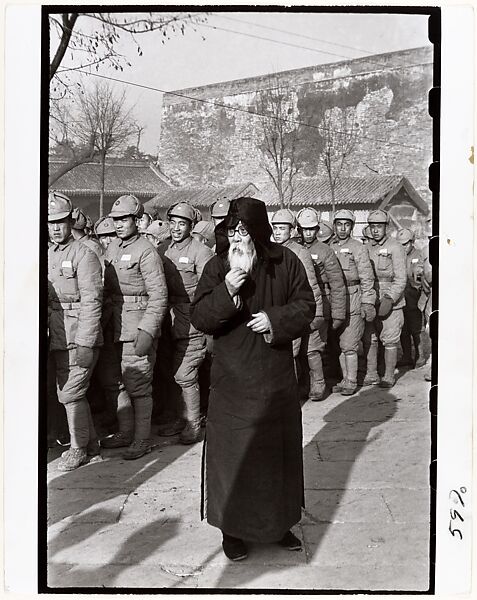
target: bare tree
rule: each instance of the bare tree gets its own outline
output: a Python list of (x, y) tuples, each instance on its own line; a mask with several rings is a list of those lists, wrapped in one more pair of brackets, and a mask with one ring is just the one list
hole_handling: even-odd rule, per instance
[(335, 197), (336, 187), (346, 163), (355, 148), (359, 132), (359, 124), (357, 120), (356, 111), (355, 107), (334, 107), (325, 111), (324, 117), (320, 129), (320, 137), (322, 141), (322, 147), (320, 158), (326, 170), (330, 187), (332, 206), (332, 212), (336, 211), (336, 202)]
[(298, 139), (298, 134), (290, 115), (293, 115), (293, 104), (290, 89), (282, 85), (277, 77), (268, 89), (262, 91), (259, 96), (259, 112), (267, 116), (262, 119), (262, 126), (263, 140), (260, 147), (263, 155), (262, 168), (267, 174), (277, 191), (279, 203), (281, 209), (289, 205), (293, 197), (294, 189), (294, 181), (299, 169), (295, 156)]
[[(157, 31), (161, 33), (161, 42), (165, 43), (172, 34), (179, 32), (183, 34), (188, 26), (194, 28), (195, 24), (206, 21), (206, 13), (200, 12), (192, 14), (187, 12), (159, 13), (150, 12), (136, 13), (88, 13), (75, 12), (49, 14), (50, 37), (54, 47), (50, 64), (49, 80), (53, 83), (53, 91), (58, 91), (68, 85), (66, 73), (70, 71), (93, 68), (97, 70), (100, 64), (107, 64), (117, 70), (123, 71), (124, 65), (131, 66), (127, 58), (120, 53), (117, 48), (122, 35), (131, 38), (135, 44), (137, 53), (142, 56), (142, 50), (137, 38), (143, 34)], [(72, 59), (72, 67), (60, 69), (66, 54)]]
[(103, 216), (104, 204), (105, 170), (106, 157), (112, 153), (125, 147), (126, 143), (138, 130), (138, 126), (132, 115), (132, 109), (126, 107), (126, 99), (125, 92), (117, 94), (108, 83), (96, 83), (92, 90), (77, 94), (74, 104), (78, 108), (73, 112), (61, 106), (57, 111), (57, 121), (59, 130), (63, 136), (63, 144), (69, 143), (72, 154), (79, 150), (74, 166), (74, 159), (51, 175), (49, 182), (50, 186), (64, 174), (66, 166), (71, 170), (89, 151), (91, 156), (99, 159), (101, 166), (100, 197), (99, 214)]

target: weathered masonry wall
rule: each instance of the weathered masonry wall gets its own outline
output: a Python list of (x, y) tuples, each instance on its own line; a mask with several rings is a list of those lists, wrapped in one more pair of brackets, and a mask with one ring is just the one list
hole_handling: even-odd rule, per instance
[[(360, 137), (342, 175), (400, 174), (406, 176), (425, 200), (430, 201), (428, 186), (428, 167), (432, 158), (432, 121), (428, 113), (428, 93), (432, 85), (432, 47), (427, 47), (373, 56), (359, 59), (283, 72), (279, 74), (280, 85), (288, 88), (290, 120), (316, 126), (312, 128), (298, 125), (299, 154), (302, 165), (300, 176), (327, 175), (317, 157), (320, 144), (316, 133), (327, 109), (338, 107), (345, 110), (349, 107), (355, 110), (360, 128)], [(260, 118), (247, 113), (260, 111), (262, 91), (274, 86), (276, 81), (267, 75), (182, 90), (178, 93), (226, 106), (218, 107), (207, 103), (170, 96), (164, 98), (159, 158), (162, 169), (179, 184), (229, 184), (251, 180), (257, 185), (268, 180), (263, 168), (263, 132)], [(242, 110), (231, 110), (224, 107), (234, 107)]]

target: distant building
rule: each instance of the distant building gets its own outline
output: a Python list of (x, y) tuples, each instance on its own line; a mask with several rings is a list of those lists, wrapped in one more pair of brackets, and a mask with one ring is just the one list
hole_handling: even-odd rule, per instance
[[(335, 203), (336, 209), (346, 208), (354, 212), (356, 219), (354, 231), (354, 236), (360, 236), (363, 228), (367, 223), (367, 218), (370, 211), (380, 209), (388, 211), (391, 216), (391, 228), (405, 227), (414, 230), (418, 236), (422, 235), (425, 228), (425, 221), (429, 211), (427, 204), (417, 192), (407, 178), (400, 175), (388, 176), (344, 177), (339, 180), (335, 189)], [(320, 214), (322, 220), (332, 220), (332, 199), (329, 181), (325, 178), (310, 178), (298, 180), (295, 185), (295, 190), (289, 208), (296, 212), (305, 206), (313, 206)], [(267, 203), (267, 211), (271, 213), (279, 209), (274, 190), (269, 185), (262, 190), (260, 198)]]
[(213, 187), (214, 186), (188, 186), (173, 188), (167, 190), (163, 190), (145, 204), (145, 210), (149, 212), (151, 211), (165, 219), (167, 210), (170, 206), (185, 200), (201, 211), (204, 220), (210, 220), (210, 207), (216, 200), (226, 198), (230, 200), (241, 197), (248, 196), (256, 197), (260, 198), (259, 189), (252, 183), (239, 183), (234, 185)]
[(162, 116), (159, 161), (164, 172), (182, 186), (217, 186), (252, 180), (261, 189), (269, 182), (261, 165), (264, 157), (262, 120), (260, 116), (261, 108), (261, 94), (276, 85), (276, 77), (289, 94), (289, 119), (297, 122), (301, 166), (300, 177), (325, 177), (326, 173), (318, 158), (317, 151), (310, 146), (310, 138), (319, 132), (326, 110), (335, 108), (355, 110), (360, 126), (358, 142), (341, 175), (365, 178), (373, 174), (384, 176), (399, 174), (412, 182), (420, 197), (430, 206), (431, 194), (428, 188), (428, 167), (432, 160), (432, 120), (428, 112), (428, 93), (432, 86), (433, 66), (433, 48), (429, 46), (290, 70), (274, 74), (216, 83), (177, 91), (184, 97), (165, 95)]
[[(338, 182), (335, 191), (335, 201), (336, 209), (345, 208), (353, 211), (356, 216), (354, 235), (360, 237), (363, 228), (367, 223), (367, 218), (370, 211), (380, 209), (388, 211), (391, 216), (391, 230), (403, 227), (408, 227), (415, 231), (417, 236), (426, 235), (426, 219), (429, 213), (428, 206), (405, 176), (399, 175), (389, 176), (345, 177)], [(273, 188), (269, 183), (260, 187), (251, 182), (218, 187), (206, 186), (188, 186), (165, 189), (143, 205), (147, 211), (165, 218), (168, 209), (171, 205), (186, 200), (201, 211), (203, 219), (210, 220), (210, 205), (218, 199), (226, 197), (230, 200), (245, 196), (257, 197), (266, 203), (269, 217), (280, 208)], [(329, 183), (326, 178), (308, 178), (298, 180), (295, 185), (295, 191), (291, 202), (287, 206), (296, 213), (305, 206), (313, 206), (319, 213), (322, 220), (332, 220), (332, 203)]]
[[(155, 166), (145, 161), (118, 161), (106, 162), (105, 177), (104, 214), (108, 214), (114, 201), (120, 196), (126, 194), (133, 194), (143, 203), (155, 196), (159, 192), (165, 192), (171, 188)], [(65, 193), (72, 201), (73, 205), (83, 209), (95, 222), (99, 217), (99, 208), (101, 172), (101, 164), (92, 162), (79, 165), (58, 179), (50, 188)], [(52, 158), (49, 163), (52, 171), (64, 165), (67, 161)]]

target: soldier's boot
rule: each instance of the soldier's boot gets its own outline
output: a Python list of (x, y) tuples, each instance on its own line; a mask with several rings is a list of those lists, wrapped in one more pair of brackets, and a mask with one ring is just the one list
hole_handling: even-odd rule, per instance
[(427, 364), (430, 358), (431, 346), (431, 341), (428, 333), (425, 328), (419, 333), (418, 350), (419, 357), (416, 360), (415, 368), (419, 368)]
[(89, 404), (88, 402), (88, 412), (89, 434), (89, 440), (87, 446), (87, 455), (90, 460), (98, 461), (101, 460), (100, 447), (98, 437), (95, 428)]
[(411, 338), (410, 334), (406, 331), (402, 331), (400, 339), (402, 351), (402, 358), (398, 361), (397, 365), (398, 367), (415, 366), (412, 358), (412, 349)]
[(426, 361), (425, 354), (423, 346), (424, 345), (422, 340), (423, 336), (419, 333), (413, 335), (413, 340), (415, 351), (415, 360), (414, 364), (415, 368), (419, 368), (425, 365)]
[(70, 449), (64, 452), (59, 461), (58, 466), (58, 470), (63, 471), (70, 471), (79, 467), (88, 462), (87, 447), (89, 440), (89, 406), (85, 398), (65, 404), (65, 407), (71, 441), (71, 445)]
[(126, 460), (133, 460), (143, 456), (151, 451), (150, 435), (151, 433), (151, 422), (153, 401), (151, 395), (134, 398), (134, 440), (123, 455)]
[(198, 385), (196, 384), (182, 389), (182, 394), (184, 406), (185, 428), (180, 432), (179, 441), (183, 444), (192, 444), (200, 441), (201, 435), (200, 402), (200, 393)]
[(358, 356), (356, 352), (349, 352), (345, 354), (346, 368), (346, 378), (343, 386), (341, 392), (342, 395), (349, 396), (353, 395), (357, 389), (357, 380), (358, 360)]
[(101, 440), (101, 446), (105, 448), (117, 448), (130, 446), (134, 438), (134, 411), (129, 396), (125, 390), (123, 390), (118, 394), (117, 403), (118, 432), (115, 433), (106, 437)]
[(341, 392), (342, 389), (345, 384), (346, 376), (346, 368), (347, 370), (345, 355), (343, 352), (339, 355), (339, 360), (342, 374), (342, 378), (340, 382), (333, 386), (332, 391), (334, 393)]
[(385, 347), (385, 374), (380, 383), (380, 387), (389, 389), (393, 387), (395, 383), (395, 379), (394, 372), (396, 366), (398, 349), (395, 347)]
[(323, 364), (321, 354), (318, 352), (308, 355), (308, 360), (310, 376), (310, 382), (309, 401), (319, 401), (323, 399), (325, 392), (326, 386), (323, 373)]
[(379, 384), (380, 380), (377, 370), (378, 346), (377, 341), (371, 343), (366, 353), (366, 374), (363, 383), (364, 386), (373, 385)]

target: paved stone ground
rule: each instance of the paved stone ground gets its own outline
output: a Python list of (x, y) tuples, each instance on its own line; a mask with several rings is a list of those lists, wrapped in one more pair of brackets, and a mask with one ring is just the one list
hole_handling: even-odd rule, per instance
[(220, 531), (200, 521), (200, 463), (202, 444), (187, 447), (178, 444), (175, 438), (155, 438), (153, 452), (136, 461), (123, 461), (120, 450), (104, 451), (104, 459), (69, 473), (57, 471), (59, 451), (50, 449), (48, 471), (48, 581), (50, 587), (94, 587), (217, 588), (367, 590), (415, 591), (428, 589), (430, 420), (428, 409), (429, 384), (423, 380), (424, 369), (404, 372), (393, 389), (363, 388), (352, 398), (333, 394), (321, 403), (306, 402), (303, 407), (306, 508), (295, 532), (304, 542), (303, 552), (291, 552), (274, 545), (252, 545), (247, 561), (232, 564), (222, 554)]

